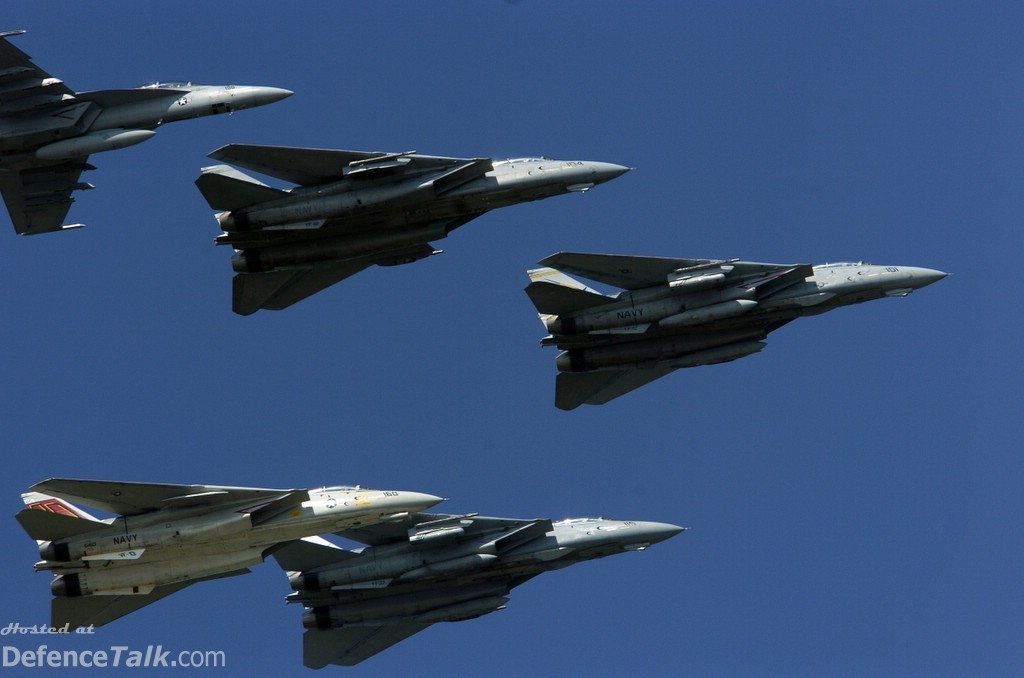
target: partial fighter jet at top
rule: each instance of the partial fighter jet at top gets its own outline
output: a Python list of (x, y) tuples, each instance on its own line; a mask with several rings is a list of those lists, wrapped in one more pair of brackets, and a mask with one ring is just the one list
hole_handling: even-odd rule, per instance
[[(199, 581), (244, 574), (283, 543), (316, 534), (391, 521), (406, 521), (410, 515), (439, 503), (443, 498), (421, 493), (342, 486), (306, 490), (119, 482), (52, 478), (33, 486), (22, 497), (26, 506), (15, 516), (30, 537), (37, 541), (41, 560), (35, 564), (35, 570), (52, 572), (52, 627), (101, 626)], [(72, 504), (70, 500), (118, 515), (100, 520)]]
[(189, 82), (162, 82), (138, 88), (76, 92), (32, 62), (30, 57), (7, 40), (26, 31), (0, 32), (0, 190), (17, 233), (27, 235), (71, 229), (83, 224), (62, 224), (73, 201), (71, 192), (95, 188), (92, 184), (78, 181), (83, 171), (96, 169), (87, 162), (90, 154), (133, 146), (154, 136), (156, 128), (164, 123), (245, 109), (275, 102), (292, 95), (292, 91), (272, 87), (203, 85)]
[(375, 264), (385, 266), (409, 263), (439, 253), (429, 241), (445, 238), (452, 231), (492, 209), (566, 193), (581, 192), (626, 173), (629, 168), (611, 163), (527, 158), (499, 161), (488, 158), (456, 158), (424, 155), (413, 152), (390, 153), (234, 144), (213, 151), (209, 157), (298, 185), (287, 189), (273, 188), (227, 165), (205, 167), (196, 184), (212, 208), (222, 211), (215, 216), (224, 232), (215, 242), (234, 246), (233, 311), (244, 316), (262, 309), (281, 310)]
[[(556, 407), (569, 411), (582, 404), (601, 405), (677, 369), (726, 362), (756, 353), (764, 347), (767, 334), (801, 316), (817, 315), (842, 306), (885, 297), (903, 297), (948, 275), (944, 272), (925, 268), (874, 265), (862, 262), (817, 265), (756, 263), (737, 260), (681, 259), (561, 252), (538, 262), (545, 267), (528, 271), (532, 282), (525, 289), (550, 334), (541, 341), (543, 346), (553, 345), (564, 351), (557, 356)], [(565, 274), (566, 272), (626, 290), (612, 295), (604, 295)]]

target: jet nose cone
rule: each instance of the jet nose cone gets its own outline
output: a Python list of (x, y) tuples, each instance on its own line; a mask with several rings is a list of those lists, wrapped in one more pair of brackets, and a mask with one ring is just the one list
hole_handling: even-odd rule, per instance
[(687, 529), (673, 524), (656, 522), (644, 522), (640, 524), (645, 540), (651, 543), (655, 543), (663, 541), (675, 536)]
[(270, 104), (281, 100), (290, 96), (294, 93), (289, 90), (281, 88), (265, 86), (245, 86), (236, 88), (233, 97), (235, 108), (255, 107)]
[(282, 88), (270, 87), (261, 87), (257, 88), (256, 96), (260, 102), (258, 105), (273, 103), (284, 99), (293, 95), (293, 91)]
[(917, 267), (907, 267), (886, 267), (886, 273), (883, 274), (881, 288), (884, 295), (890, 297), (904, 297), (916, 290), (931, 284), (947, 276), (947, 273), (932, 269)]
[(612, 163), (600, 162), (592, 162), (591, 164), (593, 175), (593, 179), (595, 184), (603, 183), (614, 179), (631, 170), (631, 168)]
[(949, 275), (949, 274), (938, 270), (925, 268), (912, 268), (910, 271), (915, 288), (924, 287), (940, 280)]
[(399, 492), (398, 501), (410, 512), (416, 512), (423, 511), (436, 505), (444, 500), (442, 497), (424, 493), (414, 492)]

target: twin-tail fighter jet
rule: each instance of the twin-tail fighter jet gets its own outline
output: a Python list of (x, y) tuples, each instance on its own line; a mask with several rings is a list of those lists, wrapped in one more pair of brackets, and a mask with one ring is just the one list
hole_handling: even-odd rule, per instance
[[(38, 541), (41, 560), (34, 569), (53, 573), (51, 626), (68, 630), (88, 625), (101, 626), (199, 581), (244, 574), (282, 543), (313, 535), (390, 521), (401, 521), (442, 501), (440, 497), (415, 492), (374, 490), (355, 487), (328, 487), (312, 490), (135, 483), (52, 478), (37, 484), (22, 496), (26, 506), (15, 516), (30, 537)], [(101, 521), (72, 504), (70, 500), (116, 515)]]
[(210, 153), (214, 159), (296, 184), (288, 189), (273, 188), (227, 165), (206, 166), (195, 183), (217, 215), (223, 233), (215, 242), (234, 246), (233, 311), (244, 316), (262, 309), (281, 310), (375, 264), (382, 267), (410, 263), (439, 253), (429, 241), (445, 238), (453, 230), (495, 208), (586, 190), (623, 174), (628, 168), (610, 163), (529, 158), (500, 161), (484, 158), (455, 158), (424, 155), (414, 152), (391, 153), (232, 144)]
[[(798, 317), (820, 314), (842, 306), (887, 297), (903, 297), (948, 275), (928, 268), (874, 265), (862, 262), (817, 265), (756, 263), (736, 260), (682, 259), (562, 252), (538, 262), (545, 267), (528, 271), (532, 282), (525, 289), (550, 334), (541, 341), (543, 346), (558, 346), (555, 405), (568, 411), (582, 404), (601, 405), (678, 369), (731, 361), (761, 351), (768, 334)], [(602, 294), (565, 274), (570, 273), (625, 290), (611, 295)]]
[(554, 523), (545, 519), (526, 520), (465, 515), (419, 514), (406, 523), (369, 526), (338, 532), (344, 537), (370, 546), (352, 552), (317, 539), (291, 542), (272, 556), (287, 571), (294, 592), (285, 600), (304, 605), (304, 665), (317, 670), (329, 664), (352, 666), (437, 623), (472, 619), (505, 608), (511, 589), (542, 573), (589, 560), (628, 551), (639, 551), (682, 532), (684, 528), (665, 523), (622, 521), (599, 518), (570, 519)]
[(293, 94), (285, 89), (251, 86), (210, 86), (187, 82), (163, 82), (133, 89), (103, 90), (77, 93), (32, 62), (30, 57), (7, 40), (25, 31), (0, 32), (0, 188), (14, 227), (18, 234), (28, 235), (77, 228), (83, 224), (62, 224), (73, 201), (71, 192), (94, 188), (92, 184), (78, 181), (83, 171), (95, 169), (88, 161), (89, 154), (125, 148), (142, 142), (154, 136), (156, 128), (164, 123), (239, 110), (272, 103)]

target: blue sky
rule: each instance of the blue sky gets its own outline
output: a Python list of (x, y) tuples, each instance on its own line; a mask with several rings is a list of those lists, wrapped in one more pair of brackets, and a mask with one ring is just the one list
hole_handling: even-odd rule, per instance
[[(79, 194), (69, 220), (88, 224), (80, 231), (22, 238), (0, 223), (0, 313), (4, 317), (0, 433), (7, 463), (0, 485), (12, 517), (25, 487), (50, 476), (281, 487), (352, 483), (440, 494), (448, 511), (524, 517), (595, 515), (678, 523), (691, 530), (642, 554), (626, 554), (539, 577), (516, 590), (507, 610), (471, 622), (438, 625), (354, 669), (325, 669), (324, 674), (441, 676), (470, 671), (499, 675), (1019, 675), (1024, 669), (1020, 519), (1022, 508), (1019, 275), (1024, 147), (1020, 28), (1024, 11), (1017, 3), (670, 2), (207, 3), (184, 10), (176, 4), (9, 2), (2, 29), (29, 29), (14, 43), (76, 90), (128, 87), (168, 79), (287, 87), (297, 94), (268, 108), (170, 125), (141, 146), (93, 157), (95, 191)], [(211, 245), (219, 229), (193, 182), (210, 151), (230, 141), (500, 158), (531, 155), (616, 162), (636, 170), (592, 191), (496, 211), (435, 243), (445, 254), (409, 266), (369, 270), (286, 311), (239, 317), (230, 312), (230, 251)], [(563, 412), (553, 408), (554, 351), (537, 345), (543, 331), (524, 292), (527, 267), (558, 250), (816, 263), (843, 260), (932, 267), (954, 275), (905, 299), (879, 301), (792, 323), (771, 336), (763, 353), (725, 365), (683, 370), (605, 406)], [(98, 649), (113, 645), (225, 650), (228, 676), (301, 673), (300, 609), (282, 604), (289, 587), (275, 564), (266, 563), (244, 578), (200, 584), (81, 639), (43, 639), (53, 646)], [(49, 616), (48, 577), (31, 572), (36, 549), (12, 518), (0, 525), (4, 622), (39, 623)]]

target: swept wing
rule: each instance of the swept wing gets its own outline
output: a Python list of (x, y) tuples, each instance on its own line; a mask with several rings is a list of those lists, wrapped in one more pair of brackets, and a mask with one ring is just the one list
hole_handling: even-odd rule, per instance
[(811, 265), (793, 264), (774, 264), (731, 260), (689, 259), (565, 252), (559, 252), (539, 261), (541, 265), (628, 290), (632, 290), (667, 284), (670, 276), (682, 271), (697, 274), (702, 270), (728, 268), (727, 278), (735, 278), (765, 275), (786, 274), (791, 283), (814, 274)]
[(39, 483), (31, 487), (32, 491), (42, 492), (99, 509), (122, 515), (135, 515), (168, 508), (214, 507), (242, 504), (266, 504), (256, 513), (272, 511), (278, 512), (308, 499), (308, 491), (296, 489), (275, 489), (220, 486), (164, 484), (53, 478)]
[(526, 528), (530, 528), (529, 533), (530, 538), (540, 536), (553, 529), (550, 521), (545, 519), (528, 520), (482, 516), (474, 514), (461, 515), (420, 513), (401, 523), (380, 523), (338, 532), (338, 536), (371, 546), (377, 546), (399, 542), (416, 541), (415, 535), (422, 535), (433, 529), (441, 529), (454, 525), (462, 526), (468, 535), (499, 531), (504, 531), (506, 535), (519, 534)]
[[(16, 137), (24, 134), (18, 120), (38, 117), (50, 109), (63, 108), (60, 117), (48, 116), (39, 129), (40, 134), (51, 134), (59, 129), (72, 126), (85, 114), (89, 105), (78, 100), (73, 90), (32, 62), (29, 56), (9, 42), (8, 37), (24, 34), (24, 30), (0, 33), (0, 116), (17, 131), (8, 133)], [(78, 162), (47, 163), (38, 161), (30, 168), (0, 170), (0, 190), (15, 228), (19, 234), (32, 234), (72, 228), (78, 225), (62, 225), (72, 203), (71, 191), (93, 187), (78, 181), (82, 171), (93, 168), (82, 159)], [(5, 134), (0, 126), (0, 143)], [(46, 131), (41, 127), (52, 127), (54, 131)]]
[(27, 110), (44, 106), (48, 103), (60, 103), (67, 98), (74, 97), (75, 93), (61, 81), (33, 63), (29, 56), (9, 42), (8, 38), (26, 33), (22, 30), (0, 33), (0, 113)]
[(489, 158), (454, 158), (419, 154), (414, 151), (395, 153), (240, 144), (230, 144), (213, 151), (208, 157), (304, 186), (321, 184), (349, 177), (353, 179), (377, 176), (383, 173), (411, 174), (456, 169), (460, 170), (460, 184), (493, 169)]

